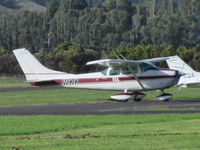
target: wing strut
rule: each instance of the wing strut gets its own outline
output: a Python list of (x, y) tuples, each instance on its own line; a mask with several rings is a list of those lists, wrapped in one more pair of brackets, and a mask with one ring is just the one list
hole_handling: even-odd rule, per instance
[(130, 71), (131, 70), (132, 73), (135, 78), (141, 87), (142, 91), (143, 90), (145, 89), (142, 83), (141, 82), (132, 69), (128, 63), (128, 67)]

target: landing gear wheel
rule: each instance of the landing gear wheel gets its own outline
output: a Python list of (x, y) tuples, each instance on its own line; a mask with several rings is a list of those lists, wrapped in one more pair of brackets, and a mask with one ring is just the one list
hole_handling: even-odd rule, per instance
[(138, 102), (139, 102), (143, 99), (141, 98), (134, 98), (133, 101)]
[(145, 95), (144, 93), (136, 92), (132, 94), (134, 95), (133, 100), (133, 101), (138, 102), (140, 102), (142, 99), (143, 97), (144, 99)]
[(169, 93), (164, 93), (163, 91), (163, 94), (162, 94), (158, 96), (157, 95), (157, 100), (162, 101), (166, 101), (167, 102), (171, 99), (173, 95)]
[(128, 99), (124, 100), (120, 100), (112, 99), (106, 99), (110, 101), (125, 103), (128, 102)]

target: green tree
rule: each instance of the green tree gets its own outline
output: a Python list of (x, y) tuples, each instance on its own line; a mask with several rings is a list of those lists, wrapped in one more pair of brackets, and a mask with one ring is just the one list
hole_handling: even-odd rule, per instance
[(128, 0), (116, 0), (116, 8), (118, 9), (125, 10), (129, 12), (131, 11), (132, 7), (131, 6), (131, 2)]
[(64, 11), (67, 11), (69, 9), (73, 9), (82, 10), (86, 8), (88, 6), (86, 1), (84, 0), (62, 0), (60, 5), (63, 10), (64, 8)]
[(116, 8), (116, 0), (106, 0), (104, 4), (104, 8), (105, 6), (107, 10), (117, 9)]
[(59, 2), (58, 4), (57, 0), (51, 0), (48, 6), (48, 13), (50, 18), (53, 18), (54, 15), (57, 11), (59, 6)]

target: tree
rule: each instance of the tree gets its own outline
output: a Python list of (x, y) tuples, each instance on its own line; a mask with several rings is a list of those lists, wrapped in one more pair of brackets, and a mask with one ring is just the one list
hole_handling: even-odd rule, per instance
[(87, 6), (88, 8), (88, 5), (86, 1), (87, 0), (72, 0), (71, 3), (72, 3), (72, 7), (73, 9), (82, 10), (86, 8)]
[[(99, 59), (99, 54), (92, 50), (87, 50), (74, 43), (70, 43), (64, 42), (57, 46), (54, 50), (47, 54), (49, 56), (45, 59), (49, 60), (45, 62), (49, 62), (48, 66), (53, 66), (54, 70), (55, 68), (58, 70), (62, 70), (66, 72), (73, 73), (79, 73), (87, 71), (89, 71), (89, 69), (86, 65), (87, 62), (95, 59)], [(39, 55), (42, 56), (44, 55)]]
[(62, 0), (60, 5), (63, 10), (64, 8), (64, 11), (68, 11), (66, 10), (70, 9), (82, 10), (85, 9), (87, 7), (88, 7), (86, 0)]
[(106, 0), (106, 3), (105, 1), (104, 5), (108, 11), (109, 10), (116, 9), (116, 0)]
[(50, 19), (53, 18), (54, 14), (57, 12), (59, 6), (59, 2), (58, 4), (57, 0), (51, 0), (48, 6), (48, 12)]
[(131, 6), (131, 2), (128, 0), (116, 0), (116, 8), (118, 9), (125, 10), (129, 12), (131, 12), (132, 7)]

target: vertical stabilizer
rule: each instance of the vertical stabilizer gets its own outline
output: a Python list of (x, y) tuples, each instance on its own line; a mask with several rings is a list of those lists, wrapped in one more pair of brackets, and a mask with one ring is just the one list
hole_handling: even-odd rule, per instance
[(21, 49), (19, 49), (13, 50), (13, 52), (18, 61), (21, 68), (26, 77), (27, 81), (37, 81), (48, 80), (53, 79), (57, 77), (57, 75), (65, 74), (65, 73), (49, 69), (42, 65), (27, 49), (23, 48)]
[(178, 70), (178, 71), (186, 73), (197, 72), (195, 71), (186, 63), (178, 56), (177, 55), (175, 56), (167, 57), (170, 58), (166, 60), (167, 63), (170, 69)]
[(178, 56), (170, 56), (172, 57), (168, 57), (168, 59), (166, 61), (170, 69), (178, 70), (179, 71), (183, 73), (185, 73), (185, 75), (180, 77), (179, 81), (177, 85), (185, 87), (189, 86), (193, 86), (199, 84), (200, 82), (200, 73), (199, 73), (194, 70)]

